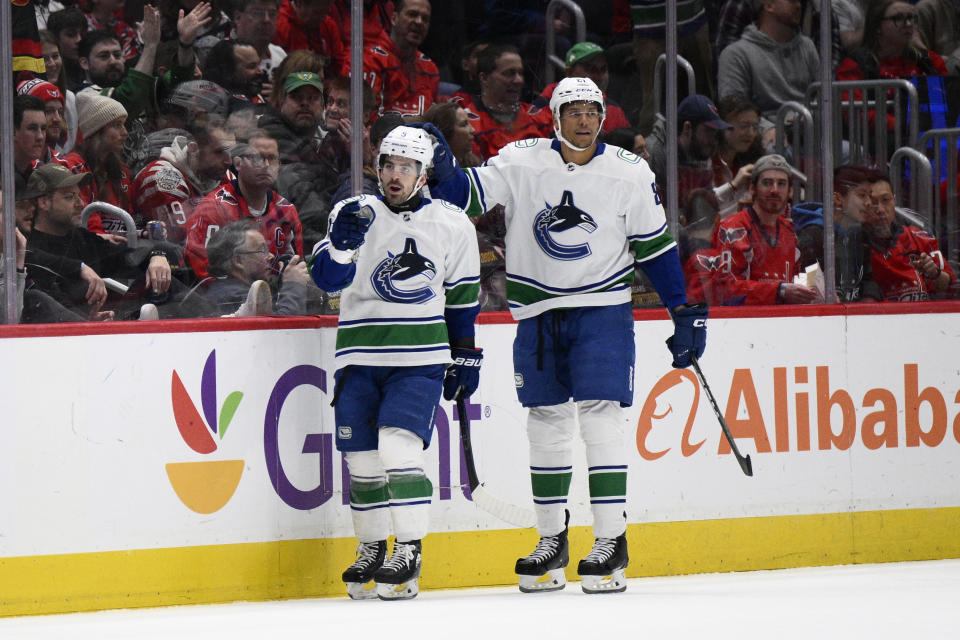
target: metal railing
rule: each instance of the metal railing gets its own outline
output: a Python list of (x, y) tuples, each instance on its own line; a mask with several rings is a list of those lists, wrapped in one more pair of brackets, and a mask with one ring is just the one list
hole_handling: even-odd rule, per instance
[(586, 21), (581, 7), (571, 0), (551, 0), (547, 7), (545, 14), (545, 47), (546, 51), (545, 78), (547, 86), (555, 81), (555, 71), (558, 67), (563, 73), (566, 67), (564, 59), (556, 55), (556, 36), (554, 28), (554, 18), (556, 13), (561, 7), (570, 10), (574, 17), (576, 25), (576, 40), (574, 44), (586, 40)]
[(799, 201), (801, 196), (803, 200), (822, 202), (822, 187), (818, 172), (819, 166), (817, 150), (818, 141), (815, 136), (815, 122), (809, 109), (798, 102), (788, 101), (779, 108), (775, 119), (776, 133), (775, 152), (791, 159), (791, 163), (796, 169), (793, 179), (795, 201)]
[[(663, 83), (662, 78), (666, 62), (666, 54), (664, 53), (657, 58), (654, 69), (654, 73), (653, 96), (655, 108), (659, 109), (662, 103)], [(696, 94), (696, 83), (695, 72), (691, 64), (686, 59), (679, 55), (676, 56), (677, 65), (684, 69), (687, 79), (687, 97)]]
[[(933, 213), (933, 197), (932, 166), (929, 159), (920, 151), (911, 147), (901, 147), (892, 154), (888, 169), (888, 176), (894, 192), (895, 201), (902, 206), (911, 208), (932, 217)], [(904, 178), (908, 174), (911, 178), (905, 182)]]
[(930, 160), (931, 182), (929, 189), (933, 204), (929, 211), (932, 215), (933, 229), (938, 238), (941, 250), (952, 266), (957, 267), (960, 263), (960, 207), (958, 191), (958, 146), (960, 146), (960, 128), (934, 129), (926, 131), (914, 147)]
[(123, 209), (108, 203), (99, 201), (94, 201), (87, 205), (81, 212), (81, 227), (86, 228), (91, 214), (95, 212), (108, 215), (119, 219), (124, 224), (127, 241), (127, 247), (132, 249), (137, 247), (139, 241), (137, 228), (132, 216), (128, 212)]
[[(833, 82), (832, 87), (832, 107), (830, 117), (833, 135), (833, 157), (843, 158), (843, 142), (848, 141), (849, 164), (874, 165), (886, 171), (891, 150), (906, 146), (915, 146), (919, 130), (919, 101), (916, 87), (906, 79), (886, 79)], [(819, 99), (821, 82), (810, 84), (806, 94), (807, 106), (820, 118)], [(894, 119), (893, 132), (888, 131), (887, 116), (892, 112)], [(870, 119), (872, 114), (874, 122), (871, 126)], [(908, 121), (905, 113), (911, 114)]]

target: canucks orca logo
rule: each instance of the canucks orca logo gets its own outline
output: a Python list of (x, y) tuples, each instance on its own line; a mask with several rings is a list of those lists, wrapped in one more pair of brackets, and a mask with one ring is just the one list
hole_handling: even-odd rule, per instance
[(436, 275), (437, 271), (433, 262), (418, 252), (416, 241), (412, 238), (407, 238), (402, 252), (396, 255), (390, 254), (377, 265), (371, 276), (371, 283), (378, 295), (385, 301), (412, 304), (424, 303), (436, 296), (430, 287), (430, 283)]
[(576, 260), (591, 255), (591, 250), (588, 243), (575, 244), (569, 245), (560, 243), (554, 239), (553, 234), (563, 232), (576, 227), (590, 233), (597, 229), (597, 225), (593, 218), (586, 212), (576, 207), (573, 201), (573, 197), (571, 191), (564, 191), (559, 205), (555, 206), (545, 203), (546, 207), (535, 216), (533, 229), (536, 241), (546, 254), (558, 260)]

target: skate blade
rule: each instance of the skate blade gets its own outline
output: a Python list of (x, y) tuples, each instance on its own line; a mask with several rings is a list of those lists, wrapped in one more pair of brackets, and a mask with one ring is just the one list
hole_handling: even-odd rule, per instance
[(382, 600), (402, 600), (411, 599), (417, 596), (419, 592), (418, 585), (418, 579), (414, 579), (401, 584), (376, 583), (376, 597)]
[(625, 573), (623, 569), (618, 569), (610, 574), (602, 576), (585, 575), (580, 577), (582, 578), (581, 586), (584, 593), (592, 594), (603, 593), (617, 593), (625, 591), (627, 586), (625, 577)]
[(366, 583), (352, 582), (346, 583), (348, 596), (354, 600), (362, 600), (377, 599), (377, 584), (372, 580)]
[(546, 573), (540, 576), (534, 576), (518, 574), (520, 591), (526, 593), (547, 592), (561, 590), (565, 587), (566, 583), (565, 573), (563, 568), (559, 568), (550, 570)]

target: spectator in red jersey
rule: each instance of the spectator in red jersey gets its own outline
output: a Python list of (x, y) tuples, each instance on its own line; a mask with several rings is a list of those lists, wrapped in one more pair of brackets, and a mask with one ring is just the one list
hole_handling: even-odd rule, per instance
[[(914, 41), (918, 13), (911, 4), (900, 0), (881, 0), (870, 5), (866, 15), (863, 44), (842, 61), (836, 71), (836, 78), (841, 81), (875, 79), (907, 78), (930, 75), (948, 75), (948, 70), (943, 60), (936, 52), (918, 47)], [(896, 116), (892, 113), (887, 113), (887, 129), (892, 132), (896, 125)], [(868, 117), (872, 129), (874, 114), (871, 110)], [(854, 93), (855, 100), (861, 100), (860, 91)]]
[(97, 31), (104, 30), (112, 32), (121, 44), (123, 59), (132, 64), (142, 51), (142, 45), (136, 31), (124, 21), (117, 18), (117, 11), (122, 9), (124, 5), (124, 0), (88, 0), (87, 5), (90, 10), (86, 15), (89, 31)]
[(745, 304), (803, 304), (819, 301), (819, 292), (814, 288), (792, 282), (798, 271), (796, 238), (789, 216), (789, 204), (792, 193), (790, 182), (790, 166), (782, 156), (770, 154), (760, 158), (754, 165), (751, 191), (753, 204), (720, 222), (714, 237), (713, 248), (729, 256), (729, 274), (733, 279), (728, 288), (729, 295), (742, 296)]
[[(389, 41), (389, 30), (394, 12), (394, 0), (363, 0), (363, 42), (365, 46), (380, 41)], [(351, 8), (352, 0), (335, 0), (329, 13), (340, 29), (341, 40), (349, 51), (351, 40)]]
[(272, 43), (275, 33), (279, 14), (280, 0), (237, 0), (233, 5), (233, 21), (235, 25), (230, 37), (253, 45), (259, 58), (259, 68), (263, 76), (263, 95), (269, 95), (271, 88), (271, 72), (286, 58), (286, 51), (278, 45)]
[(553, 119), (549, 108), (539, 108), (520, 100), (524, 84), (523, 63), (517, 48), (513, 45), (493, 44), (478, 54), (477, 67), (481, 93), (464, 102), (463, 106), (475, 131), (474, 153), (484, 160), (497, 154), (502, 147), (514, 141), (529, 138), (549, 137), (553, 129)]
[(408, 115), (420, 115), (437, 100), (439, 84), (439, 72), (434, 62), (418, 50), (430, 28), (431, 6), (429, 0), (398, 0), (387, 40), (366, 45), (364, 52), (364, 76), (373, 89), (378, 101), (380, 115), (389, 110)]
[(896, 203), (890, 182), (881, 173), (871, 185), (871, 197), (876, 206), (867, 211), (864, 221), (864, 227), (871, 249), (871, 261), (874, 280), (880, 285), (885, 301), (918, 301), (948, 297), (956, 285), (956, 277), (940, 250), (936, 239), (919, 228), (896, 222)]
[(289, 202), (272, 188), (280, 166), (278, 143), (263, 130), (253, 130), (246, 144), (238, 144), (232, 151), (236, 177), (202, 199), (197, 205), (188, 222), (186, 258), (198, 278), (203, 279), (209, 275), (206, 246), (214, 233), (233, 221), (247, 218), (254, 219), (276, 261), (287, 255), (303, 255), (302, 226), (295, 206)]
[(279, 46), (289, 53), (298, 50), (308, 49), (324, 58), (327, 77), (348, 76), (350, 72), (349, 63), (349, 48), (340, 38), (340, 30), (329, 13), (332, 0), (283, 0), (280, 7), (273, 43)]
[[(566, 77), (589, 77), (603, 91), (606, 102), (606, 116), (603, 123), (601, 133), (606, 134), (617, 128), (631, 126), (622, 108), (615, 102), (610, 101), (606, 95), (606, 90), (609, 83), (609, 70), (606, 55), (602, 47), (592, 42), (580, 42), (571, 47), (565, 55)], [(534, 106), (547, 107), (557, 83), (553, 83), (546, 86), (538, 98), (534, 99)]]
[(36, 78), (19, 83), (17, 90), (18, 94), (32, 95), (43, 100), (47, 124), (46, 133), (46, 144), (40, 159), (41, 163), (49, 163), (56, 153), (55, 148), (65, 136), (64, 105), (63, 95), (55, 85), (46, 81)]
[(28, 95), (19, 95), (14, 98), (13, 158), (15, 171), (21, 175), (24, 179), (28, 178), (33, 169), (39, 164), (46, 145), (46, 134), (47, 122), (44, 104), (40, 98)]
[[(200, 146), (194, 136), (183, 130), (164, 130), (171, 133), (170, 144), (161, 149), (159, 158), (146, 166), (138, 173), (132, 184), (130, 198), (136, 218), (163, 222), (168, 240), (183, 247), (186, 241), (187, 221), (199, 200), (224, 178), (226, 170), (231, 164), (229, 152), (234, 142), (223, 129), (211, 127), (209, 131), (203, 131), (204, 147)], [(220, 178), (214, 181), (211, 177)]]

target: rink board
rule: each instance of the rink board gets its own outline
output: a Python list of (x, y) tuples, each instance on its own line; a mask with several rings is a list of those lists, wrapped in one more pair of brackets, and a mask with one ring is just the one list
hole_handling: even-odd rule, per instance
[[(8, 363), (43, 363), (33, 374), (15, 364), (0, 384), (7, 427), (0, 432), (0, 479), (6, 489), (0, 514), (0, 615), (176, 604), (341, 595), (340, 571), (352, 560), (354, 545), (340, 456), (332, 447), (333, 327), (329, 319), (258, 319), (225, 321), (2, 328), (0, 356)], [(630, 467), (628, 512), (632, 576), (960, 557), (960, 489), (958, 483), (960, 440), (960, 304), (928, 306), (883, 306), (807, 309), (801, 318), (770, 309), (714, 312), (703, 368), (743, 452), (752, 455), (755, 477), (745, 478), (724, 445), (718, 424), (694, 376), (671, 369), (663, 342), (672, 329), (663, 312), (637, 312), (635, 398), (625, 426)], [(513, 561), (537, 541), (533, 530), (516, 530), (477, 509), (468, 498), (454, 408), (445, 402), (438, 407), (436, 432), (426, 457), (435, 488), (430, 534), (424, 546), (423, 588), (511, 584)], [(525, 507), (530, 501), (523, 409), (516, 402), (510, 347), (515, 325), (496, 313), (477, 329), (485, 360), (480, 390), (469, 407), (480, 476), (495, 495)], [(578, 448), (570, 500), (572, 566), (592, 543), (582, 449)]]

